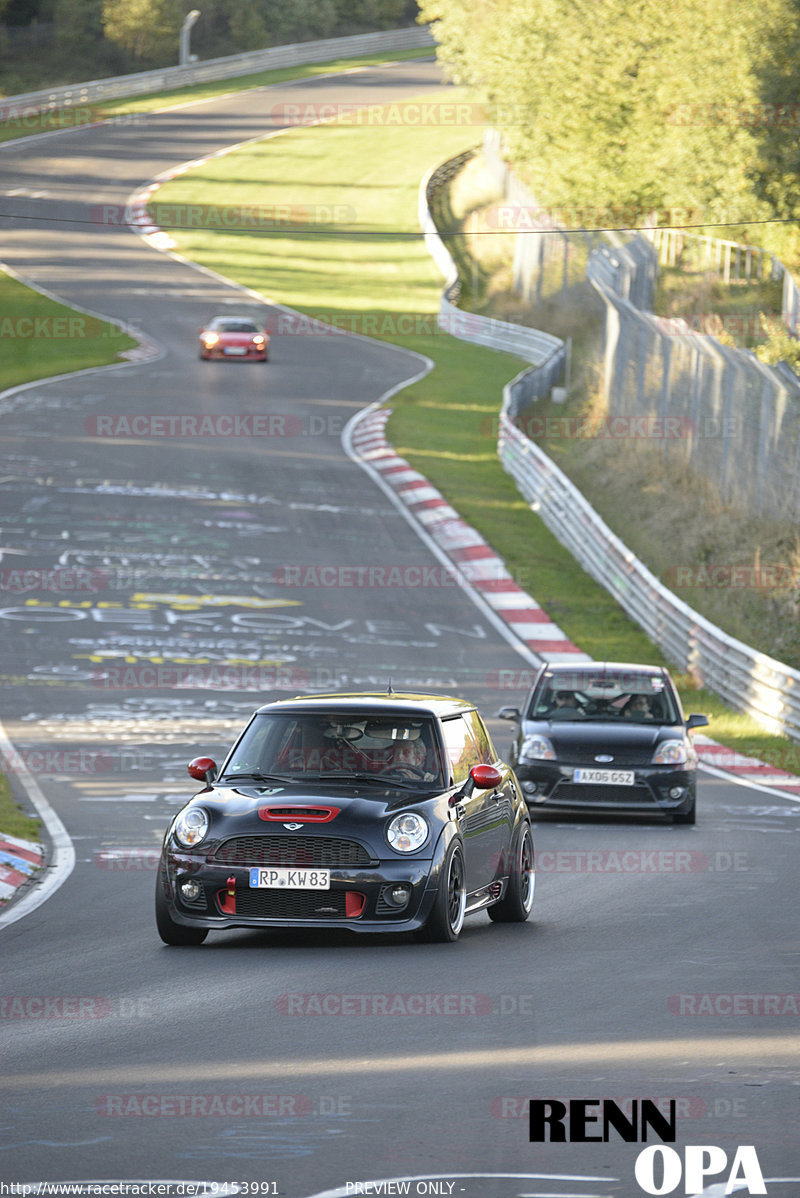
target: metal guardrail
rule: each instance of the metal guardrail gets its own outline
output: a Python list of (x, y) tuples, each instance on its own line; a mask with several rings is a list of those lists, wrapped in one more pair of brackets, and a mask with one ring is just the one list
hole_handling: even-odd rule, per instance
[(301, 43), (295, 43), (179, 66), (86, 82), (7, 97), (0, 104), (0, 120), (15, 115), (66, 109), (92, 103), (145, 94), (250, 74), (265, 70), (305, 65), (337, 58), (404, 49), (434, 47), (435, 41), (426, 27), (414, 27)]
[[(722, 697), (732, 708), (749, 714), (769, 730), (800, 740), (800, 672), (728, 636), (666, 588), (612, 531), (558, 466), (513, 423), (516, 403), (514, 390), (522, 375), (505, 386), (499, 424), (498, 453), (503, 466), (548, 528), (593, 578), (605, 587), (632, 619), (636, 621), (673, 664)], [(424, 180), (420, 193), (420, 218), (427, 246), (447, 278), (451, 278), (456, 268), (437, 233), (427, 204), (428, 187), (434, 171)], [(594, 259), (598, 272), (617, 270), (620, 260), (604, 254)], [(465, 329), (464, 340), (476, 339)]]

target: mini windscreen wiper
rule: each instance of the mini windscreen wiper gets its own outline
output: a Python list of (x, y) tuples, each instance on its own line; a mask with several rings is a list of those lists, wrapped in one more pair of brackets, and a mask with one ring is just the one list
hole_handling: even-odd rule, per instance
[(226, 773), (216, 780), (219, 782), (223, 780), (229, 781), (241, 779), (253, 779), (258, 781), (286, 783), (296, 781), (296, 778), (273, 774), (264, 773), (257, 771), (243, 771), (245, 772)]
[(386, 789), (398, 788), (415, 790), (419, 788), (416, 783), (402, 780), (385, 774), (381, 775), (353, 772), (326, 772), (314, 776), (314, 781), (338, 781), (345, 780), (374, 785)]

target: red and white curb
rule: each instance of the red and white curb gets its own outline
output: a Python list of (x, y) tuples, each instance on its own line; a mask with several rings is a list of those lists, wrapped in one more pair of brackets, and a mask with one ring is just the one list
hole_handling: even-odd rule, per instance
[[(544, 662), (587, 662), (593, 659), (576, 647), (531, 596), (515, 583), (503, 561), (478, 532), (464, 521), (428, 479), (397, 454), (386, 438), (386, 425), (392, 412), (389, 407), (368, 409), (352, 430), (350, 441), (356, 456), (378, 473), (384, 484), (393, 490), (414, 518), (453, 564), (456, 574), (475, 590), (518, 639)], [(694, 739), (701, 762), (712, 772), (760, 789), (800, 800), (800, 777), (739, 752), (696, 733)]]
[(518, 638), (543, 661), (576, 662), (590, 660), (547, 615), (541, 607), (513, 579), (503, 561), (477, 531), (463, 520), (435, 487), (396, 452), (386, 439), (385, 430), (392, 409), (378, 408), (369, 412), (352, 432), (351, 445), (359, 458), (370, 465), (396, 494), (454, 566), (456, 575), (476, 590), (484, 601)]
[[(739, 782), (770, 792), (779, 792), (787, 796), (793, 796), (800, 800), (800, 777), (753, 757), (748, 756), (699, 734), (695, 734), (695, 742), (700, 758), (706, 766), (725, 775), (734, 775)], [(800, 759), (800, 746), (796, 751)]]
[(5, 834), (0, 833), (0, 904), (11, 898), (19, 886), (32, 878), (37, 870), (44, 866), (44, 850), (42, 845)]

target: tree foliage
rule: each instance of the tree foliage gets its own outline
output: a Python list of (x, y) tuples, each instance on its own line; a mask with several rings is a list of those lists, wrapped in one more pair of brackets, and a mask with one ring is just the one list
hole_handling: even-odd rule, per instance
[(203, 59), (282, 44), (412, 25), (418, 14), (417, 0), (288, 0), (176, 0), (0, 0), (0, 95), (178, 63), (179, 30), (187, 12), (196, 5), (202, 13), (191, 34), (191, 51)]
[(488, 105), (514, 165), (527, 179), (539, 202), (585, 215), (622, 207), (645, 216), (655, 210), (666, 223), (691, 224), (764, 219), (779, 203), (799, 209), (800, 148), (797, 132), (764, 124), (762, 105), (771, 95), (785, 103), (800, 90), (800, 31), (797, 0), (701, 0), (501, 0), (419, 0), (422, 18), (433, 22), (440, 58), (454, 80), (471, 86)]
[(137, 60), (148, 60), (161, 57), (169, 46), (169, 55), (168, 61), (174, 61), (183, 14), (174, 0), (103, 0), (102, 18), (106, 38), (125, 49)]

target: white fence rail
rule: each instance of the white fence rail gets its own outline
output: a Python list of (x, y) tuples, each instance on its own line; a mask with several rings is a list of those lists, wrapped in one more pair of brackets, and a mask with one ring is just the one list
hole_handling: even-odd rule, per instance
[(7, 97), (0, 104), (0, 119), (8, 119), (10, 114), (31, 113), (65, 109), (120, 98), (149, 94), (164, 90), (227, 79), (267, 70), (306, 65), (335, 59), (406, 49), (434, 47), (435, 43), (428, 29), (423, 26), (300, 43), (296, 43), (173, 67), (75, 84)]
[(721, 278), (725, 284), (769, 278), (782, 280), (782, 318), (787, 328), (795, 335), (800, 334), (800, 289), (787, 267), (770, 252), (759, 248), (705, 235), (689, 234), (682, 229), (652, 228), (642, 232), (653, 245), (660, 264), (670, 266), (684, 265)]
[[(602, 584), (663, 652), (669, 661), (726, 700), (735, 709), (749, 714), (770, 731), (800, 739), (800, 672), (730, 637), (674, 595), (622, 543), (553, 461), (513, 423), (516, 378), (504, 388), (498, 443), (498, 456), (520, 491), (555, 536), (595, 580)], [(427, 246), (441, 267), (451, 283), (455, 267), (435, 229), (427, 202), (430, 175), (420, 191), (420, 217)], [(467, 340), (477, 340), (467, 328), (461, 335)]]

